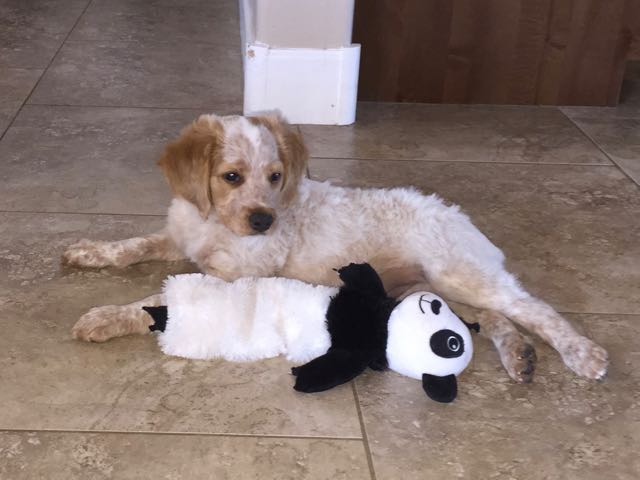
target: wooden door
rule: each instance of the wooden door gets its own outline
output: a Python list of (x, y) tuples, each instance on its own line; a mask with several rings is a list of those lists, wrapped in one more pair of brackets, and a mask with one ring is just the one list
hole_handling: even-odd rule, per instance
[(639, 50), (640, 0), (355, 0), (353, 42), (362, 44), (359, 90), (359, 100), (449, 103), (588, 105), (613, 105), (617, 103), (626, 62), (634, 50)]

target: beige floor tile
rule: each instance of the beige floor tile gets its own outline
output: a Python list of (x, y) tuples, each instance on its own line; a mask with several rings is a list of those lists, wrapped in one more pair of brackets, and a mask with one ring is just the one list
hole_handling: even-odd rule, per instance
[(311, 154), (317, 157), (396, 160), (401, 159), (424, 159), (438, 161), (509, 162), (598, 164), (610, 164), (609, 160), (556, 108), (544, 107), (512, 107), (359, 103), (356, 124), (346, 127), (324, 126), (303, 126), (302, 129), (309, 143)]
[(608, 118), (595, 112), (590, 114), (572, 115), (573, 121), (607, 153), (615, 163), (640, 185), (640, 107), (638, 107), (636, 118)]
[(311, 177), (343, 185), (380, 187), (415, 185), (427, 193), (436, 192), (447, 200), (461, 205), (485, 234), (506, 252), (508, 268), (517, 274), (526, 288), (562, 311), (616, 313), (640, 313), (640, 301), (636, 285), (640, 285), (640, 224), (637, 220), (640, 210), (640, 193), (635, 185), (616, 168), (607, 166), (591, 167), (552, 165), (505, 165), (465, 163), (365, 161), (330, 159), (314, 159), (311, 164)]
[(562, 111), (570, 118), (601, 148), (612, 158), (615, 163), (640, 185), (640, 62), (629, 62), (622, 90), (620, 104), (615, 107), (604, 108), (592, 107), (563, 107)]
[(634, 368), (640, 356), (640, 350), (635, 342), (640, 316), (600, 316), (583, 315), (571, 317), (587, 331), (596, 331), (602, 344), (610, 351), (612, 363), (609, 376), (602, 384), (578, 379), (562, 365), (560, 358), (549, 347), (537, 344), (540, 360), (534, 384), (521, 386), (509, 380), (501, 369), (496, 353), (485, 339), (475, 337), (477, 349), (473, 362), (459, 378), (459, 395), (454, 403), (445, 405), (430, 401), (423, 392), (419, 381), (404, 378), (390, 372), (368, 373), (357, 380), (357, 388), (368, 438), (378, 479), (408, 478), (437, 479), (447, 476), (456, 478), (589, 479), (613, 478), (630, 480), (636, 478), (640, 463), (635, 452), (640, 436), (640, 376)]
[(0, 137), (2, 135), (29, 94), (43, 71), (39, 69), (0, 68)]
[(2, 28), (0, 28), (0, 66), (5, 67), (32, 68), (45, 68), (53, 57), (65, 38), (90, 0), (42, 1), (35, 2), (20, 0), (3, 0), (0, 4), (0, 19), (2, 19)]
[(240, 111), (242, 104), (242, 59), (239, 45), (232, 46), (195, 43), (191, 41), (148, 43), (133, 41), (128, 42), (105, 40), (97, 42), (66, 42), (36, 88), (30, 100), (33, 104), (119, 106), (199, 109), (203, 113), (219, 109)]
[(444, 478), (476, 479), (571, 480), (600, 480), (604, 478), (620, 480), (636, 480), (640, 465), (634, 447), (640, 440), (638, 434), (640, 423), (614, 420), (595, 426), (554, 424), (542, 418), (529, 421), (511, 420), (470, 419), (460, 420), (453, 409), (430, 414), (425, 411), (408, 425), (399, 418), (403, 409), (411, 407), (403, 403), (395, 403), (395, 409), (384, 409), (378, 414), (370, 414), (372, 427), (369, 436), (376, 478), (380, 480), (394, 480), (400, 478), (407, 480), (438, 480)]
[(248, 479), (335, 480), (370, 479), (369, 471), (362, 441), (337, 440), (165, 435), (104, 434), (39, 432), (0, 432), (0, 479), (27, 480), (147, 479), (194, 480), (201, 479), (234, 480)]
[(170, 0), (148, 0), (142, 1), (120, 0), (109, 0), (97, 2), (92, 2), (74, 29), (69, 39), (73, 41), (134, 41), (147, 42), (188, 41), (231, 46), (239, 50), (241, 46), (238, 7), (239, 3), (235, 0), (184, 0), (177, 2)]
[(0, 429), (56, 429), (259, 434), (359, 438), (361, 433), (351, 387), (347, 385), (319, 395), (303, 395), (294, 391), (288, 363), (281, 359), (246, 364), (182, 360), (162, 355), (152, 336), (119, 339), (102, 345), (82, 343), (71, 339), (69, 331), (75, 320), (91, 306), (132, 301), (158, 291), (166, 274), (193, 271), (192, 265), (179, 263), (168, 266), (158, 263), (135, 266), (122, 270), (81, 271), (60, 268), (58, 260), (65, 246), (81, 237), (104, 239), (120, 238), (155, 230), (162, 225), (162, 217), (28, 214), (0, 213), (0, 263), (4, 274), (0, 280), (0, 381)]
[(177, 137), (181, 129), (199, 114), (193, 110), (127, 109), (104, 108), (32, 106), (26, 105), (0, 144), (0, 157), (4, 163), (0, 175), (0, 209), (11, 210), (153, 214), (165, 214), (170, 201), (170, 191), (156, 163), (166, 143)]

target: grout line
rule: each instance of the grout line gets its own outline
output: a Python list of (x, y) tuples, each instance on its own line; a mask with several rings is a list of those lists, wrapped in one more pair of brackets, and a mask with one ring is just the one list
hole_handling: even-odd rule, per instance
[[(201, 112), (211, 112), (212, 109), (205, 107), (183, 107), (161, 106), (127, 105), (110, 105), (88, 104), (67, 104), (45, 103), (38, 103), (31, 102), (27, 106), (51, 107), (78, 108), (93, 108), (116, 109), (132, 109), (155, 110), (181, 110)], [(228, 110), (220, 110), (223, 112), (231, 111), (236, 112), (240, 112), (240, 109), (235, 108)], [(217, 107), (213, 107), (213, 111), (217, 109)]]
[(359, 157), (343, 157), (315, 156), (311, 155), (309, 159), (318, 160), (342, 160), (365, 161), (371, 161), (408, 162), (441, 163), (460, 164), (481, 164), (512, 165), (527, 165), (550, 166), (574, 166), (597, 167), (616, 167), (615, 163), (581, 163), (559, 162), (528, 162), (506, 161), (472, 160), (431, 159), (427, 158), (381, 158)]
[[(617, 120), (636, 120), (640, 119), (640, 110), (635, 107), (626, 107), (620, 104), (616, 107), (606, 106), (601, 107), (599, 106), (560, 106), (558, 107), (564, 115), (571, 119), (571, 117), (588, 119), (593, 118), (595, 111), (602, 109), (605, 113), (610, 112), (615, 114), (615, 116), (608, 118), (605, 117), (601, 119), (608, 121)], [(572, 114), (572, 109), (593, 109), (592, 111), (586, 110), (574, 110)]]
[(59, 429), (0, 428), (0, 432), (29, 433), (39, 433), (98, 434), (121, 435), (154, 435), (177, 436), (216, 437), (258, 438), (279, 439), (308, 440), (354, 441), (362, 442), (362, 438), (358, 437), (325, 436), (299, 435), (258, 434), (220, 433), (194, 432), (149, 431), (130, 431), (108, 430)]
[(26, 66), (11, 66), (7, 65), (9, 66), (0, 66), (0, 71), (5, 70), (31, 70), (44, 71), (44, 67)]
[(0, 136), (0, 142), (12, 126), (18, 116), (31, 97), (33, 93), (38, 86), (59, 53), (65, 44), (67, 40), (91, 4), (93, 0), (89, 0), (80, 14), (64, 38), (46, 66), (42, 69), (42, 73), (25, 99), (5, 129)]
[[(549, 110), (559, 108), (557, 105), (531, 104), (513, 104), (509, 103), (505, 104), (489, 103), (455, 103), (407, 101), (391, 101), (369, 100), (358, 100), (357, 104), (382, 105), (396, 105), (401, 106), (405, 105), (449, 108), (450, 107), (457, 107), (467, 109), (479, 107), (484, 108), (497, 108), (520, 109), (530, 109)], [(358, 119), (356, 115), (356, 123)]]
[[(73, 44), (84, 44), (88, 43), (95, 44), (103, 44), (108, 46), (121, 44), (122, 45), (138, 44), (151, 45), (163, 45), (161, 46), (180, 44), (180, 43), (202, 47), (214, 47), (236, 51), (241, 38), (238, 38), (238, 42), (228, 43), (229, 44), (219, 41), (195, 41), (189, 38), (184, 38), (175, 40), (139, 39), (103, 38), (99, 39), (93, 38), (81, 38), (79, 39), (70, 39), (68, 43)], [(243, 56), (242, 55), (241, 51), (238, 56), (239, 57)]]
[(632, 312), (583, 312), (569, 311), (557, 310), (557, 312), (561, 314), (580, 315), (585, 315), (592, 316), (590, 315), (612, 316), (616, 315), (623, 316), (636, 316), (640, 315), (640, 311), (636, 313)]
[(0, 213), (8, 213), (31, 214), (44, 214), (67, 215), (85, 215), (108, 216), (125, 216), (148, 217), (166, 217), (166, 214), (157, 214), (135, 213), (121, 213), (99, 212), (76, 212), (54, 211), (21, 210), (0, 209)]
[(640, 186), (634, 179), (634, 178), (625, 171), (606, 150), (605, 150), (575, 121), (566, 113), (561, 109), (558, 110), (573, 124), (575, 128), (595, 146), (603, 155), (610, 160), (615, 167), (634, 184)]
[(352, 383), (352, 391), (354, 396), (355, 404), (360, 425), (363, 444), (371, 477), (372, 480), (376, 480), (376, 476), (371, 452), (367, 433), (362, 412), (360, 405), (359, 398), (357, 391), (355, 380), (350, 383)]

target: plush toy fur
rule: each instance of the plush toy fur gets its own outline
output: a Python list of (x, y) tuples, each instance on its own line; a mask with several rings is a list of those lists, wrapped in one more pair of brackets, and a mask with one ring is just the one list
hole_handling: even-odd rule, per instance
[[(325, 353), (332, 343), (325, 324), (325, 314), (332, 296), (338, 292), (337, 288), (310, 285), (296, 280), (279, 278), (243, 278), (230, 283), (218, 278), (197, 273), (170, 277), (166, 280), (164, 289), (171, 316), (163, 332), (158, 334), (158, 342), (163, 352), (170, 355), (196, 359), (222, 358), (229, 361), (251, 361), (283, 355), (289, 360), (296, 363), (305, 362)], [(144, 307), (148, 312), (158, 311), (151, 307)]]
[(199, 274), (171, 277), (164, 283), (168, 307), (143, 307), (156, 321), (149, 329), (159, 331), (158, 340), (161, 348), (166, 354), (199, 359), (223, 358), (232, 361), (247, 361), (284, 355), (292, 362), (306, 364), (291, 369), (296, 377), (295, 389), (302, 392), (316, 392), (326, 390), (351, 380), (369, 367), (375, 370), (383, 370), (389, 367), (405, 375), (422, 380), (424, 390), (433, 399), (442, 402), (451, 402), (457, 395), (456, 377), (469, 363), (473, 349), (468, 329), (440, 298), (428, 292), (415, 293), (399, 303), (387, 295), (376, 271), (369, 264), (352, 264), (337, 271), (343, 283), (341, 289), (309, 285), (296, 280), (277, 278), (245, 278), (229, 283), (218, 278)]
[(331, 337), (331, 346), (325, 354), (300, 367), (293, 368), (292, 373), (297, 376), (294, 388), (299, 391), (308, 392), (323, 391), (353, 379), (368, 367), (378, 371), (388, 368), (386, 353), (388, 332), (387, 321), (396, 304), (396, 300), (387, 296), (382, 283), (376, 272), (367, 264), (352, 264), (339, 270), (339, 275), (344, 284), (337, 295), (332, 298), (326, 313), (327, 327)]

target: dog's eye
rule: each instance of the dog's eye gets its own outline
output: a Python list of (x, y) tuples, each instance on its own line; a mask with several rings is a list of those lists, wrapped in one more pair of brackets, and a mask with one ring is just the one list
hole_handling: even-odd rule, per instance
[(280, 180), (281, 176), (281, 173), (277, 172), (276, 173), (272, 173), (269, 178), (271, 183), (276, 183)]
[(227, 182), (232, 183), (237, 183), (241, 180), (241, 176), (236, 172), (228, 172), (223, 175), (223, 177)]

